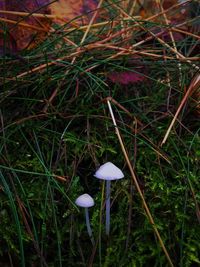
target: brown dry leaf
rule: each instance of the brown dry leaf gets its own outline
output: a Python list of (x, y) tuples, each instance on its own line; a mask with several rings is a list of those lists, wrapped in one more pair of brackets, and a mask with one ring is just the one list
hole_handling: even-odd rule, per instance
[[(51, 22), (48, 18), (37, 18), (30, 15), (14, 14), (9, 13), (5, 14), (0, 11), (0, 19), (4, 24), (4, 26), (11, 37), (11, 39), (15, 40), (17, 46), (17, 50), (21, 50), (25, 48), (31, 48), (35, 46), (45, 38), (49, 30)], [(30, 13), (35, 12), (45, 14), (49, 13), (47, 5), (50, 0), (44, 0), (36, 1), (38, 0), (31, 1), (25, 0), (21, 1), (15, 0), (0, 0), (0, 9), (4, 11), (10, 11)], [(12, 47), (12, 44), (9, 45)]]
[(74, 19), (75, 19), (72, 24), (75, 25), (82, 25), (88, 23), (91, 16), (90, 11), (94, 11), (97, 6), (98, 2), (97, 0), (89, 0), (91, 1), (85, 0), (60, 0), (51, 4), (49, 7), (50, 13), (53, 15), (57, 16), (57, 19), (54, 20), (56, 23), (61, 24), (68, 22)]
[[(90, 18), (93, 12), (89, 12), (96, 9), (98, 1), (94, 0), (86, 1), (88, 0), (62, 0), (51, 2), (54, 0), (31, 0), (33, 1), (25, 0), (8, 0), (0, 0), (0, 15), (0, 21), (3, 22), (7, 30), (9, 37), (6, 43), (7, 50), (10, 50), (11, 53), (15, 51), (11, 47), (16, 47), (17, 51), (27, 48), (30, 49), (36, 46), (45, 39), (50, 29), (52, 21), (58, 24), (62, 24), (67, 23), (77, 17), (80, 17), (74, 21), (73, 26), (88, 23)], [(55, 19), (49, 19), (46, 17), (40, 18), (29, 14), (33, 12), (43, 14), (50, 14), (55, 16)], [(1, 12), (2, 11), (14, 11), (19, 13), (17, 14), (6, 13)], [(4, 47), (5, 45), (3, 38), (1, 38), (0, 46)], [(20, 12), (28, 13), (23, 15)], [(3, 34), (3, 27), (1, 31)]]

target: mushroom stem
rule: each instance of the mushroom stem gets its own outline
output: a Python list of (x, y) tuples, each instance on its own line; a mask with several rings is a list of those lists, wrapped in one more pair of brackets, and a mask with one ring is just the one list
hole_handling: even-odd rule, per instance
[(94, 238), (92, 234), (91, 226), (90, 225), (89, 212), (87, 206), (85, 209), (85, 213), (86, 223), (88, 234), (89, 236), (93, 246), (95, 245)]
[(112, 181), (108, 180), (106, 182), (106, 235), (109, 235), (110, 229), (110, 190), (111, 182)]

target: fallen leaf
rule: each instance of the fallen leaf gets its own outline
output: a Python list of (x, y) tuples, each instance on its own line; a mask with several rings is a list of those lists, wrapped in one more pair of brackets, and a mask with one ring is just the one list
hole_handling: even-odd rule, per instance
[(72, 20), (75, 20), (71, 23), (73, 24), (82, 25), (88, 23), (93, 11), (97, 7), (98, 1), (96, 0), (89, 0), (91, 1), (85, 0), (60, 0), (51, 4), (49, 7), (50, 12), (53, 16), (54, 15), (58, 17), (53, 21), (59, 24), (63, 24), (69, 22)]
[[(24, 0), (25, 1), (11, 0), (8, 1), (4, 0), (0, 0), (0, 6), (1, 10), (6, 11), (14, 11), (19, 13), (17, 14), (7, 13), (5, 14), (0, 11), (0, 20), (3, 24), (1, 31), (3, 31), (6, 27), (6, 30), (11, 38), (10, 37), (10, 42), (9, 46), (12, 47), (12, 40), (15, 40), (17, 47), (17, 51), (21, 50), (25, 48), (31, 48), (35, 46), (39, 43), (44, 40), (48, 32), (51, 21), (46, 18), (37, 18), (30, 15), (26, 15), (22, 16), (19, 12), (24, 12), (28, 14), (35, 12), (43, 14), (48, 14), (48, 6), (49, 0), (36, 0), (32, 1)], [(5, 44), (8, 46), (8, 43)]]
[(111, 80), (112, 83), (117, 83), (123, 85), (133, 84), (144, 81), (146, 77), (142, 74), (131, 71), (123, 71), (121, 72), (112, 72), (107, 75), (108, 79)]

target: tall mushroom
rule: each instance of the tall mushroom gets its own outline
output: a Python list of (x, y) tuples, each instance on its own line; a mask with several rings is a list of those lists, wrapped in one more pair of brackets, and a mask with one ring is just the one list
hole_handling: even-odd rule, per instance
[(100, 166), (100, 167), (96, 172), (94, 175), (95, 177), (99, 179), (106, 180), (106, 235), (109, 235), (110, 229), (110, 190), (111, 180), (116, 180), (120, 179), (124, 177), (124, 175), (120, 169), (112, 163), (110, 162), (108, 162), (104, 164)]
[(90, 227), (89, 213), (88, 208), (94, 206), (94, 201), (92, 197), (88, 194), (84, 194), (80, 195), (76, 200), (75, 203), (77, 206), (85, 208), (85, 213), (86, 223), (88, 234), (90, 238), (93, 245), (93, 247), (95, 243), (94, 240), (92, 233), (91, 226)]

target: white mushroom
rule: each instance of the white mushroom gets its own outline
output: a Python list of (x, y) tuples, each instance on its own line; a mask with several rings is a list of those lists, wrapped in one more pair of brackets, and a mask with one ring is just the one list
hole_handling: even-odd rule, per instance
[(104, 164), (100, 166), (100, 167), (96, 172), (94, 175), (95, 177), (99, 179), (106, 180), (106, 234), (109, 235), (110, 229), (110, 186), (111, 180), (116, 180), (120, 179), (124, 177), (124, 175), (121, 170), (112, 163), (110, 162), (108, 162)]
[(88, 194), (82, 194), (84, 195), (80, 195), (76, 200), (75, 203), (77, 206), (85, 208), (85, 213), (86, 223), (88, 234), (90, 238), (93, 245), (93, 247), (95, 243), (94, 240), (92, 233), (91, 226), (90, 227), (89, 213), (88, 208), (94, 206), (94, 201), (92, 197)]

